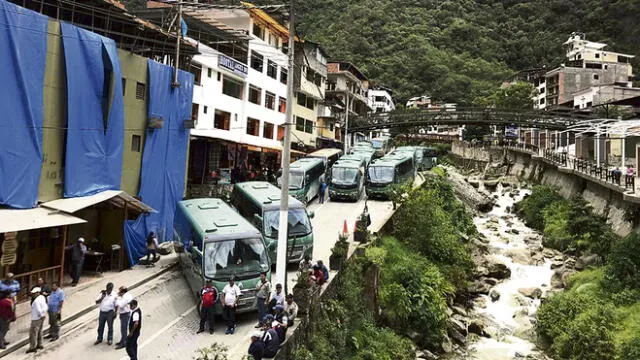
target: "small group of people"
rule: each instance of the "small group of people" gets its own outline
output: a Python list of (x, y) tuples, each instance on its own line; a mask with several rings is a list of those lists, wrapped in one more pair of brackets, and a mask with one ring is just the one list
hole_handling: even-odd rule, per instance
[[(44, 349), (42, 338), (49, 338), (51, 342), (58, 340), (62, 318), (61, 313), (65, 298), (65, 294), (58, 282), (53, 282), (50, 287), (42, 278), (38, 278), (35, 286), (30, 290), (31, 302), (31, 320), (29, 334), (29, 347), (26, 353), (34, 353), (40, 350)], [(8, 316), (8, 306), (5, 299), (11, 296), (11, 294), (3, 290), (0, 294), (2, 306), (2, 316), (4, 319), (6, 313)], [(43, 337), (43, 327), (47, 315), (50, 328), (47, 336)], [(13, 318), (15, 321), (15, 305), (13, 305)], [(6, 333), (2, 333), (3, 340)]]
[(0, 349), (6, 349), (6, 347), (9, 343), (5, 338), (10, 326), (10, 324), (16, 320), (15, 309), (16, 299), (17, 295), (20, 291), (21, 287), (20, 283), (14, 279), (14, 275), (15, 274), (8, 272), (0, 283)]
[(307, 272), (309, 275), (309, 282), (316, 285), (321, 286), (325, 284), (329, 279), (329, 269), (324, 264), (322, 260), (318, 260), (314, 264), (309, 256), (305, 256), (299, 265), (299, 273)]
[(132, 360), (137, 360), (137, 343), (142, 325), (142, 314), (137, 301), (129, 292), (127, 287), (121, 286), (116, 294), (114, 291), (114, 283), (108, 283), (105, 289), (101, 291), (95, 302), (99, 307), (99, 321), (97, 333), (97, 339), (93, 345), (97, 345), (103, 342), (105, 326), (107, 327), (107, 345), (113, 345), (113, 324), (117, 315), (120, 321), (120, 339), (116, 344), (116, 349), (126, 348), (126, 352)]
[[(633, 185), (634, 170), (632, 165), (628, 165), (626, 168), (625, 179), (625, 186)], [(617, 185), (621, 185), (621, 180), (622, 172), (619, 167), (616, 167), (615, 169), (611, 171), (612, 178), (613, 182), (617, 184)]]
[(239, 299), (242, 295), (241, 289), (235, 283), (235, 277), (231, 276), (222, 291), (222, 297), (218, 295), (217, 290), (213, 285), (211, 280), (207, 280), (204, 287), (200, 292), (200, 325), (197, 333), (201, 333), (205, 331), (205, 325), (207, 325), (210, 334), (214, 333), (215, 304), (219, 296), (223, 309), (223, 318), (226, 324), (225, 334), (234, 334), (236, 327), (236, 311)]

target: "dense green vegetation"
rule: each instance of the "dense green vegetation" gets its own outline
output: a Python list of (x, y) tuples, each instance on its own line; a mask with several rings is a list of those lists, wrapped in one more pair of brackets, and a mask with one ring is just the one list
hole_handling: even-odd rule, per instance
[[(446, 331), (447, 318), (447, 304), (464, 289), (473, 266), (468, 245), (461, 240), (459, 230), (471, 235), (475, 230), (471, 218), (455, 197), (452, 188), (441, 178), (428, 178), (424, 188), (412, 191), (409, 196), (399, 196), (397, 201), (403, 202), (394, 217), (392, 234), (366, 250), (365, 255), (352, 259), (338, 278), (336, 297), (328, 301), (319, 314), (315, 314), (307, 335), (310, 340), (305, 347), (297, 348), (295, 360), (364, 359), (411, 359), (416, 358), (409, 337), (421, 347), (437, 350)], [(365, 306), (365, 298), (372, 298), (370, 293), (365, 294), (365, 287), (362, 279), (375, 270), (379, 271), (378, 305), (383, 311), (378, 317)]]
[(535, 186), (531, 195), (518, 204), (519, 209), (528, 225), (544, 232), (546, 246), (576, 254), (593, 253), (598, 254), (606, 260), (603, 266), (588, 269), (571, 277), (567, 291), (555, 295), (542, 304), (538, 312), (537, 330), (543, 342), (550, 344), (549, 350), (556, 359), (579, 360), (623, 360), (640, 358), (640, 235), (634, 233), (622, 239), (615, 236), (607, 225), (605, 218), (596, 214), (583, 198), (575, 196), (568, 200), (562, 198), (553, 187)]

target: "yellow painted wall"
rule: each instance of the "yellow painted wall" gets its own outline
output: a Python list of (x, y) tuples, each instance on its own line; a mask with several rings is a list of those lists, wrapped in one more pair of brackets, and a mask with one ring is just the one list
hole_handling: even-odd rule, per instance
[(333, 131), (332, 132), (329, 128), (329, 123), (332, 122), (335, 124), (335, 121), (322, 118), (319, 118), (317, 122), (318, 128), (318, 136), (321, 136), (326, 138), (335, 139), (335, 126)]
[[(293, 102), (294, 106), (292, 110), (294, 118), (293, 120), (294, 124), (292, 131), (294, 135), (292, 137), (292, 141), (300, 141), (304, 142), (306, 146), (316, 147), (317, 127), (317, 123), (316, 121), (317, 117), (316, 113), (316, 109), (312, 110), (305, 107), (297, 104), (297, 96)], [(297, 131), (295, 125), (297, 117), (301, 117), (307, 120), (310, 120), (314, 122), (314, 128), (311, 134), (303, 131)]]

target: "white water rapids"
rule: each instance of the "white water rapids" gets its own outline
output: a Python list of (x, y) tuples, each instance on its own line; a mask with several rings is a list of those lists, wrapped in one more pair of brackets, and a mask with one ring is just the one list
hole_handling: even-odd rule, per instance
[(532, 320), (541, 302), (524, 296), (517, 290), (523, 288), (538, 288), (545, 292), (549, 289), (553, 273), (550, 260), (544, 260), (537, 263), (529, 264), (532, 249), (541, 250), (541, 238), (518, 218), (506, 211), (530, 191), (521, 189), (504, 191), (500, 185), (492, 195), (499, 195), (496, 200), (497, 206), (487, 214), (480, 214), (473, 219), (479, 232), (488, 240), (489, 256), (494, 261), (504, 263), (511, 271), (511, 277), (492, 287), (491, 292), (496, 291), (501, 295), (495, 302), (487, 295), (481, 296), (475, 308), (476, 315), (485, 319), (485, 330), (491, 338), (480, 337), (478, 341), (469, 344), (469, 352), (463, 359), (488, 360), (535, 359), (544, 358), (532, 342), (535, 337)]

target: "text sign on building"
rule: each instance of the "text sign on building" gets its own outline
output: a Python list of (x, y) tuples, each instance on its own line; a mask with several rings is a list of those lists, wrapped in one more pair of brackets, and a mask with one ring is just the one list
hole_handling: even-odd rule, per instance
[(231, 58), (221, 54), (219, 57), (219, 66), (229, 70), (242, 77), (246, 77), (248, 72), (248, 68), (246, 65), (239, 62)]

